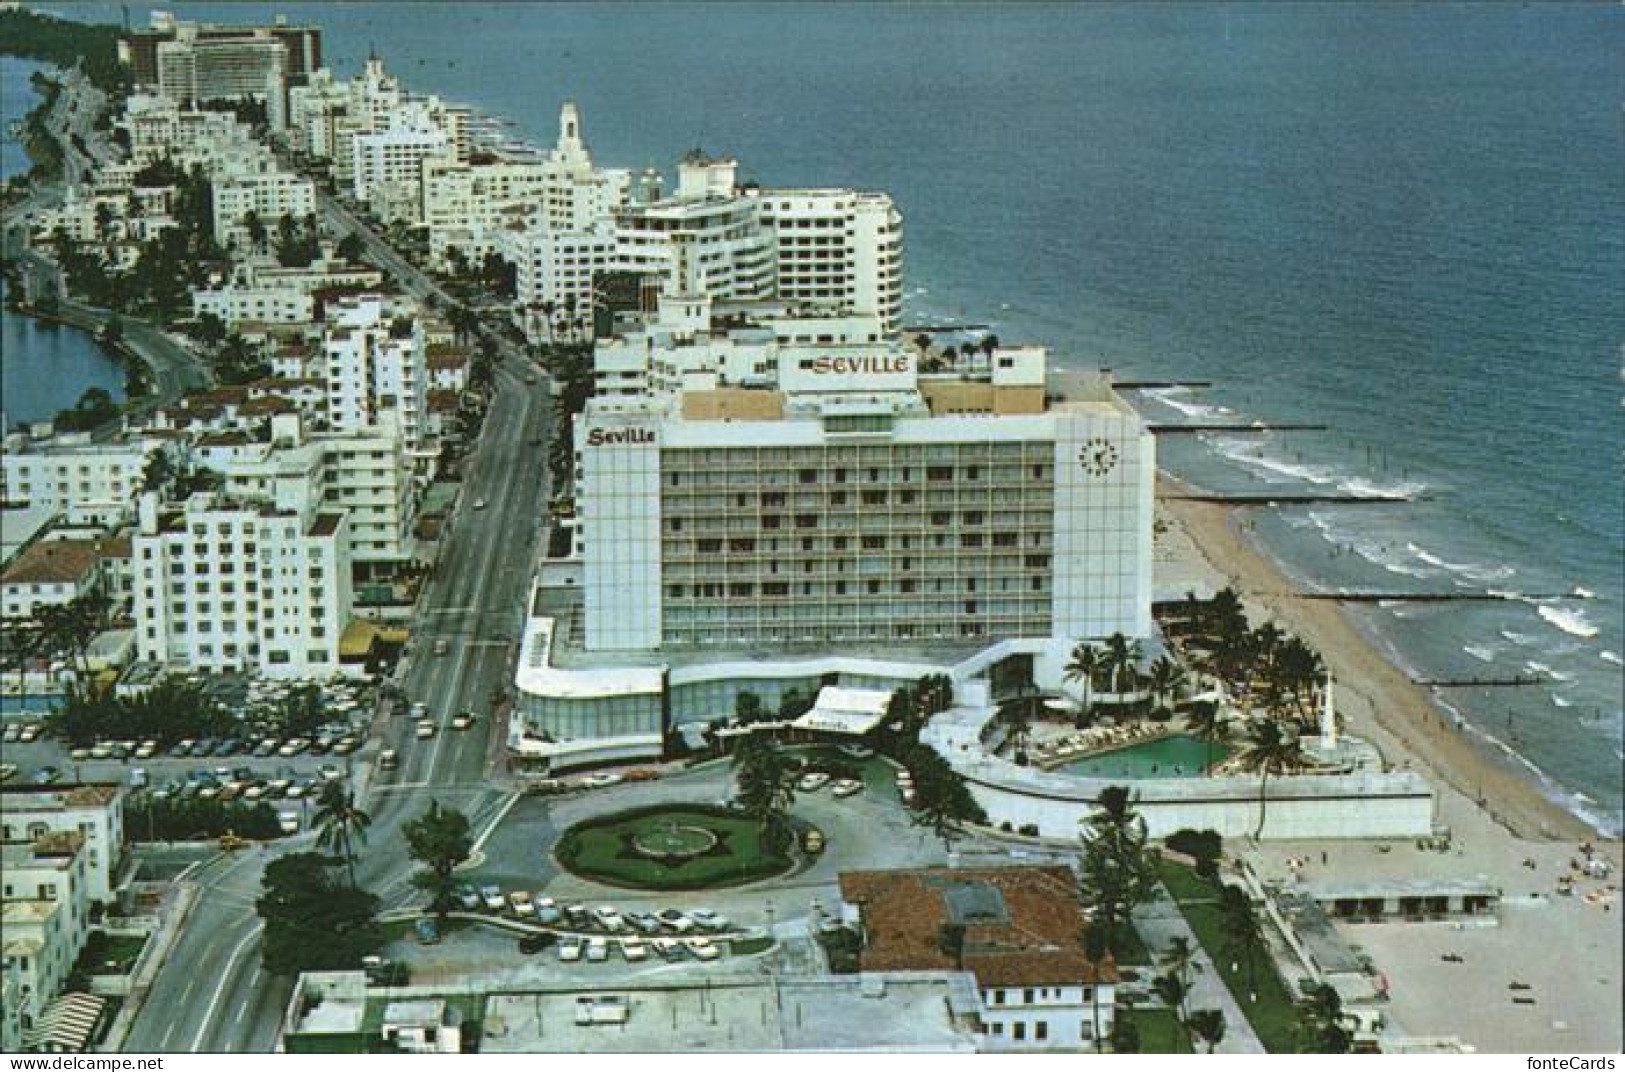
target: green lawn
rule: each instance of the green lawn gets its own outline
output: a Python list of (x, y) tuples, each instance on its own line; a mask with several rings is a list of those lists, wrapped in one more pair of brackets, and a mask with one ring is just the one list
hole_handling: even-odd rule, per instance
[[(554, 849), (559, 862), (573, 873), (612, 885), (642, 889), (671, 891), (706, 889), (741, 884), (784, 873), (791, 865), (791, 859), (765, 851), (757, 823), (728, 810), (697, 805), (647, 807), (584, 822), (565, 832)], [(647, 842), (669, 828), (672, 823), (687, 827), (702, 827), (717, 838), (712, 850), (681, 861), (649, 858), (631, 847), (640, 838)]]
[[(1223, 980), (1267, 1050), (1273, 1053), (1290, 1053), (1296, 1050), (1296, 1009), (1291, 996), (1266, 954), (1259, 954), (1250, 983), (1247, 963), (1242, 963), (1232, 972), (1230, 959), (1223, 954), (1224, 940), (1217, 892), (1213, 885), (1195, 875), (1193, 870), (1164, 859), (1159, 865), (1163, 880), (1198, 939), (1217, 967)], [(1256, 987), (1257, 1001), (1248, 999), (1252, 987)]]
[(1140, 1041), (1140, 1052), (1150, 1054), (1189, 1054), (1195, 1052), (1184, 1029), (1171, 1009), (1118, 1009), (1117, 1017), (1131, 1019), (1138, 1030)]

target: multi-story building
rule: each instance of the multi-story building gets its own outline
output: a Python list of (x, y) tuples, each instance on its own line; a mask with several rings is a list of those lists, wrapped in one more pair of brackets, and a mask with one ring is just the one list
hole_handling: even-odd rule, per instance
[(237, 42), (255, 42), (269, 38), (283, 45), (285, 59), (283, 70), (288, 85), (300, 85), (322, 65), (322, 30), (316, 25), (292, 25), (280, 14), (269, 25), (225, 25), (179, 21), (169, 12), (154, 11), (148, 27), (127, 32), (119, 42), (120, 59), (129, 67), (133, 84), (139, 87), (158, 87), (161, 81), (160, 46), (184, 39), (200, 45), (222, 45)]
[(235, 168), (212, 176), (213, 229), (216, 241), (226, 248), (248, 248), (253, 242), (249, 221), (250, 213), (257, 217), (267, 236), (275, 235), (278, 222), (284, 215), (302, 223), (316, 211), (315, 185), (309, 179), (280, 169), (272, 159), (264, 158), (249, 166)]
[(221, 466), (227, 495), (237, 500), (267, 504), (282, 510), (302, 512), (317, 508), (345, 513), (348, 559), (359, 574), (396, 567), (411, 558), (417, 490), (397, 429), (389, 428), (307, 435), (297, 413), (271, 417), (269, 442), (245, 442)]
[(423, 323), (376, 294), (342, 298), (328, 308), (328, 327), (322, 342), (322, 375), (327, 385), (327, 420), (333, 430), (370, 430), (386, 425), (397, 426), (408, 449), (416, 453), (430, 449), (422, 422), (427, 393), (426, 352)]
[(833, 189), (807, 190), (776, 189), (759, 192), (762, 223), (775, 239), (776, 293), (780, 299), (837, 311), (878, 316), (884, 332), (895, 332), (900, 324), (902, 301), (902, 256), (901, 217), (888, 195)]
[(375, 117), (372, 129), (356, 128), (350, 139), (351, 169), (349, 180), (355, 199), (368, 202), (386, 218), (411, 223), (422, 222), (425, 160), (444, 157), (456, 163), (466, 163), (470, 157), (466, 110), (449, 106), (432, 97), (406, 99), (387, 112)]
[(117, 882), (125, 853), (124, 794), (119, 786), (110, 782), (47, 787), (19, 785), (0, 788), (0, 841), (34, 841), (48, 834), (74, 833), (83, 839), (86, 894), (91, 901), (110, 907), (114, 902)]
[(382, 282), (382, 273), (371, 266), (352, 264), (326, 253), (306, 267), (284, 267), (255, 263), (242, 264), (228, 281), (214, 287), (196, 289), (192, 292), (194, 316), (215, 315), (232, 331), (244, 324), (308, 324), (317, 319), (318, 295), (324, 292), (351, 292), (377, 288)]
[(250, 127), (239, 121), (233, 113), (189, 108), (168, 97), (149, 94), (135, 94), (126, 100), (120, 122), (129, 135), (131, 163), (139, 168), (167, 158), (186, 170), (198, 164), (212, 171), (219, 162), (260, 158), (265, 154)]
[(0, 456), (0, 500), (16, 505), (24, 504), (55, 513), (104, 516), (111, 519), (127, 516), (153, 453), (170, 448), (162, 439), (146, 437), (104, 444), (93, 443), (83, 435), (63, 436), (43, 444), (35, 444), (18, 435), (9, 437)]
[(1145, 636), (1149, 630), (1153, 440), (1138, 417), (1100, 378), (1051, 379), (1041, 348), (1001, 348), (984, 376), (920, 374), (915, 353), (894, 343), (858, 346), (760, 345), (730, 350), (738, 365), (691, 363), (681, 346), (647, 347), (642, 358), (650, 384), (646, 395), (595, 397), (577, 421), (579, 526), (584, 573), (587, 650), (664, 651), (860, 642), (961, 643), (1010, 638)]
[(270, 125), (277, 130), (286, 125), (286, 90), (288, 78), (288, 52), (285, 44), (267, 34), (228, 38), (201, 38), (185, 26), (180, 26), (174, 39), (157, 43), (158, 93), (187, 105), (217, 101), (252, 99), (263, 102)]
[(214, 493), (198, 493), (176, 508), (160, 509), (156, 496), (143, 495), (134, 543), (136, 651), (142, 661), (203, 671), (254, 670), (271, 677), (322, 676), (340, 672), (339, 642), (353, 606), (346, 514), (307, 505), (303, 511), (236, 502)]
[(59, 992), (82, 951), (89, 927), (89, 905), (83, 844), (77, 832), (47, 833), (37, 839), (0, 843), (0, 968), (17, 974), (21, 1027), (28, 1031)]
[(67, 604), (77, 597), (99, 589), (101, 572), (98, 541), (90, 539), (45, 539), (26, 548), (0, 572), (0, 620), (16, 623), (28, 620), (42, 607)]
[(861, 973), (964, 970), (975, 976), (980, 1003), (981, 1049), (994, 1052), (1095, 1050), (1112, 1034), (1118, 976), (1112, 960), (1091, 961), (1082, 947), (1089, 916), (1079, 899), (1077, 877), (1065, 866), (844, 872), (839, 876), (843, 916), (862, 930)]

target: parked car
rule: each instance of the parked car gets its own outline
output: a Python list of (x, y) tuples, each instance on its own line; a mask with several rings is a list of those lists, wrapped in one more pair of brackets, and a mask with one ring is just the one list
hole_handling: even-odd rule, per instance
[(594, 962), (607, 962), (609, 951), (607, 939), (600, 937), (593, 937), (588, 940), (586, 951), (586, 960)]
[(436, 944), (441, 940), (440, 930), (435, 920), (431, 918), (420, 918), (414, 922), (414, 932), (419, 944), (429, 945)]
[(508, 905), (515, 915), (522, 918), (535, 916), (535, 908), (530, 891), (516, 890), (508, 893)]
[(350, 755), (357, 748), (359, 743), (354, 737), (346, 736), (335, 742), (332, 749), (332, 754), (341, 757)]
[(638, 962), (647, 959), (648, 953), (647, 947), (641, 939), (635, 938), (622, 939), (621, 946), (623, 957), (629, 962)]
[(37, 723), (29, 723), (22, 726), (19, 733), (19, 739), (21, 743), (34, 743), (38, 738), (42, 729)]
[(559, 948), (559, 961), (564, 962), (573, 962), (581, 960), (583, 953), (583, 945), (579, 938), (566, 938), (561, 941)]
[(77, 762), (82, 762), (91, 759), (91, 749), (82, 747), (70, 750), (69, 755), (70, 760)]
[(7, 743), (16, 743), (20, 741), (22, 727), (18, 724), (14, 723), (5, 726), (3, 733), (0, 733), (0, 741)]
[(673, 909), (661, 911), (658, 915), (659, 920), (666, 928), (680, 934), (688, 932), (696, 927), (694, 921), (690, 919), (686, 913)]
[(113, 745), (109, 742), (98, 742), (91, 748), (91, 757), (98, 760), (111, 758), (113, 751)]
[(193, 739), (183, 739), (172, 746), (169, 752), (171, 757), (180, 758), (189, 757), (196, 743)]
[(727, 930), (731, 925), (728, 919), (708, 909), (701, 908), (689, 910), (688, 915), (699, 929), (715, 932)]
[(456, 898), (459, 905), (466, 911), (477, 911), (481, 906), (482, 902), (479, 894), (472, 885), (462, 884), (457, 887)]
[(300, 817), (298, 811), (284, 810), (278, 813), (279, 827), (283, 834), (288, 835), (298, 834), (300, 827)]
[(538, 896), (534, 900), (535, 915), (539, 923), (550, 924), (558, 923), (562, 918), (562, 913), (555, 900), (549, 897)]
[(688, 950), (696, 959), (707, 962), (719, 959), (721, 953), (717, 946), (708, 938), (702, 937), (691, 937), (683, 940)]
[(646, 934), (659, 934), (662, 928), (660, 920), (654, 914), (643, 912), (627, 913), (625, 919), (634, 928)]
[(686, 948), (681, 939), (668, 936), (662, 936), (653, 940), (651, 944), (658, 955), (669, 961), (682, 959), (686, 954)]
[(624, 920), (616, 908), (610, 905), (603, 905), (593, 910), (592, 915), (594, 919), (604, 930), (613, 932), (625, 929), (626, 925)]
[(570, 925), (578, 928), (586, 926), (592, 919), (591, 914), (584, 905), (572, 903), (564, 907), (563, 912)]
[(801, 777), (797, 784), (797, 789), (803, 792), (815, 792), (823, 788), (830, 780), (830, 775), (820, 772), (812, 772)]
[(144, 760), (152, 758), (157, 753), (157, 747), (155, 742), (144, 742), (134, 751), (134, 758)]
[(831, 788), (832, 795), (838, 798), (846, 798), (861, 792), (864, 787), (862, 781), (852, 780), (842, 780), (834, 783)]
[(493, 885), (485, 885), (480, 888), (480, 894), (485, 907), (490, 911), (499, 912), (503, 910), (506, 905), (506, 900), (500, 887)]
[(263, 758), (267, 758), (275, 754), (279, 745), (279, 741), (274, 738), (266, 738), (259, 743), (253, 750), (252, 754), (256, 757)]

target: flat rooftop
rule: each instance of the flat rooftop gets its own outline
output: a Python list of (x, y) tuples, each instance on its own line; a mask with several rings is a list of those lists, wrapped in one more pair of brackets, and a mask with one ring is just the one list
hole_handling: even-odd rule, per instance
[[(874, 1051), (973, 1052), (977, 1040), (967, 1021), (975, 1000), (968, 977), (958, 973), (922, 973), (905, 976), (848, 976), (823, 978), (714, 980), (704, 987), (690, 984), (583, 991), (492, 994), (486, 1002), (481, 1049), (484, 1053), (574, 1053)], [(628, 1013), (623, 1023), (577, 1024), (578, 999), (588, 996), (624, 1001)]]

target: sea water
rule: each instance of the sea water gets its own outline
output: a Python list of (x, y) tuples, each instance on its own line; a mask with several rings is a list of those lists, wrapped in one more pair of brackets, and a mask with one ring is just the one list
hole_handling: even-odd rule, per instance
[[(1625, 337), (1625, 127), (1625, 11), (1617, 5), (1331, 5), (697, 5), (301, 5), (298, 14), (327, 27), (327, 59), (346, 75), (374, 48), (406, 83), (513, 121), (515, 135), (550, 144), (561, 99), (579, 101), (587, 141), (602, 165), (666, 168), (692, 146), (739, 157), (742, 180), (886, 189), (904, 212), (909, 321), (989, 323), (1000, 338), (1044, 341), (1064, 364), (1113, 367), (1121, 377), (1213, 379), (1215, 388), (1141, 399), (1148, 416), (1325, 421), (1330, 433), (1163, 440), (1162, 460), (1183, 476), (1223, 490), (1415, 491), (1430, 499), (1413, 505), (1258, 511), (1258, 535), (1305, 585), (1543, 593), (1554, 598), (1491, 604), (1373, 606), (1361, 616), (1419, 676), (1541, 676), (1540, 686), (1449, 695), (1471, 727), (1513, 743), (1569, 804), (1616, 828), (1620, 812), (1622, 532), (1619, 340)], [(274, 5), (186, 5), (185, 15), (238, 21), (271, 16)], [(71, 8), (76, 17), (117, 21), (118, 7)]]

